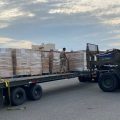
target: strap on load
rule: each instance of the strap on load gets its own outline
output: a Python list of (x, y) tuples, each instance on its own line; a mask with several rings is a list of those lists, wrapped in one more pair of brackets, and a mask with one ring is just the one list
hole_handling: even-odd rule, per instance
[(0, 77), (0, 81), (4, 83), (5, 83), (5, 88), (6, 86), (7, 90), (9, 101), (9, 106), (11, 106), (11, 95), (10, 84), (10, 80), (6, 79), (1, 79)]

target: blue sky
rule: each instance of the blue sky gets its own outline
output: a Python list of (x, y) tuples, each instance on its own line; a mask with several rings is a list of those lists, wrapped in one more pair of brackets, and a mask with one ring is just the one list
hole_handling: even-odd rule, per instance
[(60, 49), (65, 46), (68, 50), (76, 50), (85, 49), (87, 43), (99, 44), (101, 50), (116, 48), (120, 48), (120, 0), (64, 0), (18, 0), (1, 0), (0, 3), (0, 47), (29, 48), (31, 44), (52, 43), (56, 43), (56, 48)]

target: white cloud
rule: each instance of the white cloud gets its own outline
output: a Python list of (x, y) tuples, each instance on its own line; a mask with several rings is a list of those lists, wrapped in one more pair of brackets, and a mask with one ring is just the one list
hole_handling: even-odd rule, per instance
[(114, 39), (120, 39), (120, 34), (116, 35), (115, 34)]
[(120, 35), (120, 30), (112, 30), (107, 33), (113, 33), (111, 34), (117, 33), (118, 34), (119, 33)]
[(12, 9), (7, 9), (3, 10), (5, 9), (1, 10), (0, 17), (0, 29), (2, 29), (7, 27), (12, 24), (10, 23), (14, 20), (18, 20), (20, 18), (28, 18), (26, 17), (30, 18), (35, 16), (35, 14), (27, 11), (24, 11), (19, 8), (10, 8)]
[(32, 44), (32, 42), (24, 40), (20, 41), (17, 41), (17, 40), (13, 42), (8, 42), (10, 43), (5, 45), (5, 46), (11, 48), (23, 48), (30, 49)]
[(119, 15), (120, 12), (120, 8), (119, 7), (113, 8), (115, 7), (108, 9), (110, 8), (106, 9), (105, 9), (98, 13), (97, 16), (104, 16), (115, 15)]
[(106, 13), (104, 10), (105, 9), (110, 7), (116, 5), (120, 4), (120, 1), (118, 0), (113, 0), (115, 1), (111, 0), (73, 0), (75, 1), (71, 0), (63, 0), (65, 1), (57, 4), (56, 3), (56, 8), (54, 9), (52, 9), (48, 12), (51, 13), (62, 13), (67, 14), (74, 13), (89, 12), (93, 12), (95, 10), (102, 10), (98, 12), (100, 12), (100, 15), (102, 11), (104, 11), (106, 14), (107, 10)]
[(100, 42), (105, 41), (112, 41), (110, 40), (115, 41), (117, 38), (117, 40), (120, 39), (120, 35), (118, 34), (116, 35), (114, 35), (110, 37), (105, 37), (107, 38), (100, 39)]
[(34, 4), (39, 3), (47, 3), (49, 1), (45, 0), (33, 0), (32, 3), (36, 3)]
[(5, 1), (1, 0), (0, 3), (0, 7), (1, 7), (7, 4)]
[(120, 24), (120, 18), (113, 18), (115, 19), (111, 19), (103, 21), (103, 23), (112, 25), (116, 25)]
[(32, 42), (27, 40), (16, 40), (9, 38), (4, 37), (0, 37), (0, 46), (3, 47), (3, 46), (9, 48), (26, 48), (30, 49), (32, 44)]
[(25, 12), (21, 10), (18, 8), (13, 8), (11, 9), (3, 10), (0, 15), (0, 20), (8, 20), (8, 21), (12, 19), (16, 19), (16, 18), (24, 16), (24, 17), (28, 16), (26, 17), (33, 17), (34, 15), (34, 14), (29, 12)]
[(0, 44), (5, 44), (10, 42), (13, 41), (12, 39), (3, 37), (0, 37)]
[(120, 19), (115, 18), (117, 19), (115, 19), (107, 17), (111, 15), (115, 15), (119, 16), (120, 12), (120, 8), (117, 6), (120, 6), (120, 0), (73, 0), (75, 1), (71, 0), (63, 0), (65, 1), (57, 0), (60, 1), (54, 4), (54, 8), (50, 9), (48, 13), (53, 14), (70, 14), (83, 13), (90, 12), (90, 16), (91, 15), (98, 18), (100, 21), (102, 23), (110, 25), (116, 25), (120, 24)]
[(36, 15), (32, 13), (27, 13), (27, 16), (30, 17), (34, 17)]
[(120, 47), (120, 42), (112, 42), (114, 43), (110, 43), (109, 46), (112, 47)]
[(62, 13), (67, 14), (75, 13), (79, 13), (82, 12), (80, 13), (85, 12), (89, 12), (94, 10), (96, 9), (94, 9), (90, 6), (78, 6), (74, 5), (74, 6), (66, 8), (64, 8), (52, 9), (48, 12), (51, 14), (58, 13), (64, 14)]
[(0, 16), (0, 20), (9, 20), (15, 18), (19, 16), (23, 16), (24, 13), (22, 12), (17, 8), (13, 8), (11, 9), (5, 10), (1, 12)]
[(0, 23), (0, 29), (5, 28), (9, 26), (9, 23)]

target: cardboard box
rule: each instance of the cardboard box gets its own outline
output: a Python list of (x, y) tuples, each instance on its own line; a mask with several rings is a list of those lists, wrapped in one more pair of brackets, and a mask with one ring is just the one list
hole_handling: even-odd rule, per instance
[(42, 66), (41, 53), (42, 52), (38, 51), (31, 50), (30, 61), (30, 67), (31, 75), (41, 75), (42, 73)]
[(16, 76), (21, 75), (21, 76), (24, 75), (41, 75), (42, 73), (42, 65), (41, 56), (41, 52), (32, 50), (30, 49), (16, 49), (13, 56), (14, 56), (14, 60), (16, 63), (14, 64), (15, 68), (15, 75), (18, 75)]
[(31, 55), (30, 57), (31, 53), (30, 55), (31, 50), (27, 49), (15, 49), (13, 50), (13, 54), (14, 60), (13, 58), (14, 64), (14, 75), (18, 76), (21, 75), (30, 75), (31, 74), (30, 67), (30, 61)]
[(0, 48), (0, 77), (3, 78), (9, 77), (13, 76), (13, 72), (12, 61), (12, 51), (11, 53), (12, 49), (6, 48)]
[(67, 55), (69, 62), (69, 70), (72, 71), (77, 71), (75, 70), (79, 71), (78, 70), (80, 71), (88, 69), (87, 68), (86, 56), (86, 52), (84, 51), (77, 51), (75, 52), (71, 52), (67, 53)]
[(53, 52), (53, 62), (52, 73), (59, 73), (60, 71), (60, 52)]
[(50, 72), (49, 69), (49, 51), (43, 51), (41, 52), (42, 64), (42, 73), (44, 74), (48, 74)]

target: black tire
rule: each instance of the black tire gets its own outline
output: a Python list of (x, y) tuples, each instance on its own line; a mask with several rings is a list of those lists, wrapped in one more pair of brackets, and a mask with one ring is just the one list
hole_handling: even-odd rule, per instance
[(110, 73), (104, 73), (100, 75), (98, 82), (99, 87), (105, 92), (111, 92), (115, 91), (118, 87), (118, 81), (116, 76), (114, 75), (116, 74)]
[[(40, 85), (33, 85), (29, 87), (27, 91), (27, 95), (30, 100), (39, 100), (42, 96), (42, 89)], [(28, 93), (28, 91), (29, 91), (29, 92)]]
[(26, 100), (26, 94), (24, 89), (20, 87), (16, 88), (13, 88), (11, 92), (11, 101), (12, 105), (17, 106), (23, 104)]

